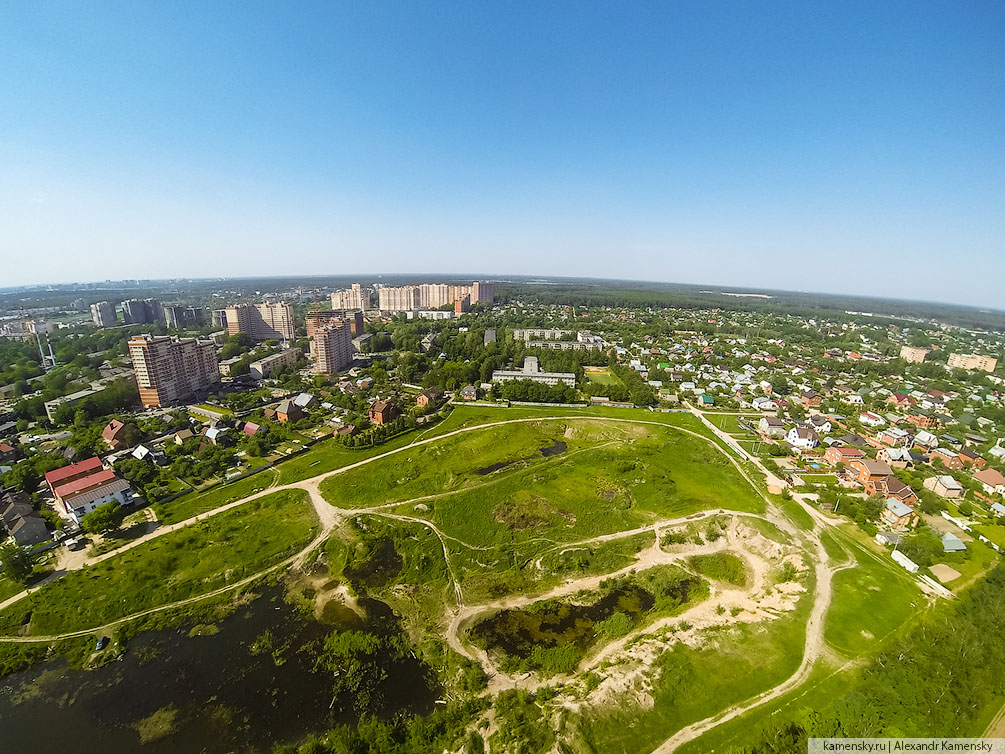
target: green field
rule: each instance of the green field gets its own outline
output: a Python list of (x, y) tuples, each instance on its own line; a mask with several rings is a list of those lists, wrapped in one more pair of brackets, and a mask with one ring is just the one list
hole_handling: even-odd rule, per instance
[(212, 591), (250, 576), (292, 555), (308, 544), (318, 531), (316, 514), (302, 491), (283, 491), (163, 536), (96, 565), (70, 573), (0, 612), (0, 634), (22, 633), (43, 635), (88, 629), (143, 610)]
[(619, 385), (623, 384), (622, 380), (608, 370), (603, 370), (601, 371), (586, 371), (585, 375), (588, 381), (603, 385)]
[(834, 574), (832, 601), (826, 616), (824, 638), (833, 647), (844, 655), (852, 657), (880, 648), (888, 638), (909, 623), (911, 616), (923, 607), (923, 597), (912, 579), (894, 570), (892, 559), (889, 566), (859, 551), (856, 566)]

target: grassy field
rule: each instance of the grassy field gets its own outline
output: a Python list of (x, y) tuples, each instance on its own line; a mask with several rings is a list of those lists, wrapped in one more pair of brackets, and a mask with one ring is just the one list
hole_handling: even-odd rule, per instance
[(911, 578), (859, 551), (856, 567), (840, 571), (834, 575), (832, 603), (826, 615), (824, 638), (833, 647), (846, 656), (853, 657), (879, 649), (884, 642), (909, 622), (912, 615), (918, 612), (924, 604), (924, 598)]
[(205, 491), (194, 491), (166, 503), (155, 503), (152, 507), (159, 521), (165, 524), (171, 524), (179, 522), (249, 496), (265, 489), (271, 485), (275, 479), (275, 472), (265, 471), (231, 483), (219, 484)]
[(589, 370), (585, 371), (586, 378), (591, 382), (603, 385), (619, 385), (623, 384), (622, 380), (613, 374), (607, 369), (602, 369), (595, 371)]
[[(380, 513), (428, 520), (446, 534), (452, 565), (469, 599), (496, 597), (520, 591), (539, 591), (560, 577), (547, 566), (553, 562), (595, 573), (599, 563), (628, 565), (636, 545), (612, 542), (610, 549), (567, 550), (561, 544), (581, 542), (595, 536), (641, 528), (657, 520), (680, 517), (702, 510), (725, 508), (760, 513), (764, 502), (723, 454), (703, 440), (658, 425), (556, 420), (507, 425), (459, 435), (406, 451), (326, 480), (320, 489), (328, 500), (342, 508), (369, 509), (385, 504)], [(558, 441), (567, 444), (564, 451), (546, 458), (540, 452)]]
[(747, 437), (750, 433), (739, 425), (739, 420), (744, 420), (756, 428), (758, 422), (762, 415), (758, 415), (740, 416), (729, 414), (718, 415), (714, 413), (707, 413), (706, 418), (713, 423), (716, 427), (729, 434), (736, 434)]
[(240, 580), (286, 558), (304, 547), (318, 531), (316, 514), (302, 491), (282, 491), (146, 543), (100, 564), (69, 574), (0, 612), (0, 633), (15, 634), (27, 623), (27, 634), (48, 634), (87, 629), (145, 609), (208, 592)]

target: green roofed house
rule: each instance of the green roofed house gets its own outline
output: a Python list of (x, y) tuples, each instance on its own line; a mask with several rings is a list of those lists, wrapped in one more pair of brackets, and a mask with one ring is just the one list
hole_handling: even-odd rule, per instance
[(667, 362), (662, 362), (658, 363), (657, 368), (661, 370), (666, 370), (670, 368), (670, 364)]
[(714, 397), (708, 394), (702, 394), (700, 397), (702, 405), (714, 405), (715, 401)]
[(951, 532), (947, 532), (942, 536), (942, 541), (944, 552), (949, 553), (965, 551), (967, 548), (965, 544), (961, 539)]

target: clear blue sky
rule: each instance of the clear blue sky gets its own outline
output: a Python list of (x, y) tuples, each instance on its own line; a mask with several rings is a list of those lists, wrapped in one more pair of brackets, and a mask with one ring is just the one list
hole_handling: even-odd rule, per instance
[(0, 285), (113, 278), (378, 272), (567, 274), (858, 293), (1005, 306), (1005, 4), (998, 2), (535, 2), (56, 2), (9, 0), (0, 9)]

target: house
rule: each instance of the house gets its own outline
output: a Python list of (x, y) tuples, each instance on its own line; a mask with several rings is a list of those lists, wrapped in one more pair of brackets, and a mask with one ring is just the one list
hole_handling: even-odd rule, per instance
[(964, 490), (961, 484), (950, 475), (939, 475), (924, 479), (923, 486), (927, 489), (945, 498), (952, 499), (963, 497)]
[(769, 416), (760, 418), (758, 425), (759, 431), (766, 436), (785, 437), (785, 433), (784, 424), (780, 418), (772, 416)]
[(882, 426), (886, 424), (886, 420), (874, 413), (866, 411), (859, 414), (859, 421), (867, 426), (876, 427)]
[(303, 417), (303, 412), (300, 407), (296, 405), (293, 401), (287, 399), (280, 402), (275, 411), (275, 416), (276, 420), (282, 423), (291, 422), (295, 422)]
[(29, 547), (49, 540), (49, 534), (44, 520), (34, 509), (27, 495), (17, 492), (8, 492), (0, 496), (0, 519), (17, 545), (24, 547)]
[(126, 440), (125, 435), (126, 425), (122, 422), (116, 419), (112, 419), (102, 430), (102, 438), (113, 452), (126, 445)]
[(474, 385), (465, 385), (458, 393), (459, 397), (464, 400), (477, 400), (477, 390)]
[(399, 416), (400, 412), (397, 406), (393, 402), (377, 400), (369, 407), (368, 414), (369, 420), (374, 424), (386, 424), (392, 421)]
[(952, 553), (965, 551), (967, 548), (964, 542), (956, 535), (951, 532), (946, 532), (942, 537), (942, 544), (945, 553)]
[(350, 424), (343, 426), (337, 430), (336, 434), (340, 436), (351, 436), (357, 434), (357, 426)]
[(859, 406), (864, 405), (864, 398), (860, 395), (856, 393), (850, 393), (842, 398), (842, 401), (850, 405), (855, 405)]
[(713, 396), (706, 393), (702, 393), (700, 397), (700, 402), (701, 400), (702, 405), (715, 405), (715, 400)]
[(249, 422), (245, 422), (242, 427), (242, 432), (246, 435), (253, 436), (261, 430), (261, 426), (255, 423)]
[(944, 466), (951, 470), (958, 470), (963, 468), (963, 462), (957, 452), (940, 447), (931, 451), (930, 457), (930, 461), (934, 463), (935, 459), (941, 461)]
[(897, 427), (888, 427), (877, 434), (876, 439), (883, 444), (893, 447), (905, 447), (910, 443), (911, 435), (907, 432)]
[(316, 406), (318, 401), (316, 397), (309, 393), (299, 393), (293, 401), (293, 404), (302, 411), (306, 411)]
[(914, 438), (914, 443), (916, 446), (920, 446), (928, 450), (935, 449), (938, 445), (938, 438), (933, 434), (925, 430), (922, 430), (917, 433)]
[(974, 474), (973, 478), (982, 484), (984, 489), (987, 494), (1005, 495), (1005, 477), (1001, 473), (994, 469), (989, 468), (980, 471)]
[(778, 408), (776, 403), (770, 397), (763, 396), (753, 398), (751, 404), (753, 409), (760, 411), (774, 411)]
[(896, 498), (888, 498), (881, 515), (884, 522), (889, 525), (892, 529), (901, 531), (907, 529), (917, 521), (917, 516), (912, 509)]
[(794, 447), (801, 450), (813, 449), (819, 445), (819, 438), (817, 433), (812, 427), (802, 425), (791, 428), (786, 436), (786, 440)]
[(865, 456), (862, 450), (855, 448), (840, 446), (834, 446), (827, 449), (824, 453), (824, 459), (829, 463), (833, 465), (840, 463), (846, 464), (853, 460), (861, 459)]
[(991, 512), (997, 517), (1005, 516), (1005, 507), (1000, 503), (994, 502), (990, 507)]
[(903, 536), (896, 532), (891, 531), (887, 532), (878, 532), (875, 536), (876, 541), (882, 545), (897, 547), (903, 540)]
[(893, 468), (907, 468), (914, 465), (914, 460), (909, 450), (900, 446), (899, 448), (883, 448), (877, 454), (877, 459), (885, 462)]
[(915, 411), (908, 414), (907, 421), (922, 429), (930, 429), (940, 427), (940, 422), (936, 415), (921, 411)]
[(416, 400), (416, 405), (421, 408), (425, 408), (431, 405), (435, 406), (441, 399), (443, 394), (439, 388), (431, 387), (419, 395)]
[(871, 482), (875, 482), (879, 480), (884, 480), (888, 477), (893, 476), (893, 470), (884, 462), (865, 458), (857, 460), (853, 460), (848, 465), (857, 472), (857, 480), (864, 485)]
[(19, 454), (18, 449), (6, 442), (0, 442), (0, 462), (11, 462), (16, 460)]
[(103, 468), (100, 460), (95, 457), (45, 473), (45, 479), (56, 500), (78, 524), (83, 516), (105, 503), (116, 500), (121, 506), (133, 500), (133, 492), (128, 482), (116, 476), (113, 470)]
[(987, 467), (987, 461), (982, 457), (968, 448), (963, 448), (958, 451), (957, 455), (965, 466), (973, 466), (979, 469)]
[(174, 434), (174, 441), (176, 445), (182, 445), (185, 441), (190, 439), (195, 436), (191, 429), (184, 429), (179, 431)]
[(221, 445), (225, 437), (227, 431), (227, 427), (211, 427), (206, 429), (201, 433), (207, 441), (214, 445)]
[(829, 419), (824, 414), (815, 414), (810, 416), (808, 422), (818, 433), (826, 434), (832, 432), (832, 425)]
[(895, 393), (887, 398), (887, 403), (891, 404), (897, 407), (902, 408), (915, 405), (917, 403), (914, 399), (907, 395), (899, 393)]
[(800, 400), (805, 408), (817, 408), (821, 405), (822, 397), (814, 390), (810, 389), (800, 396)]

